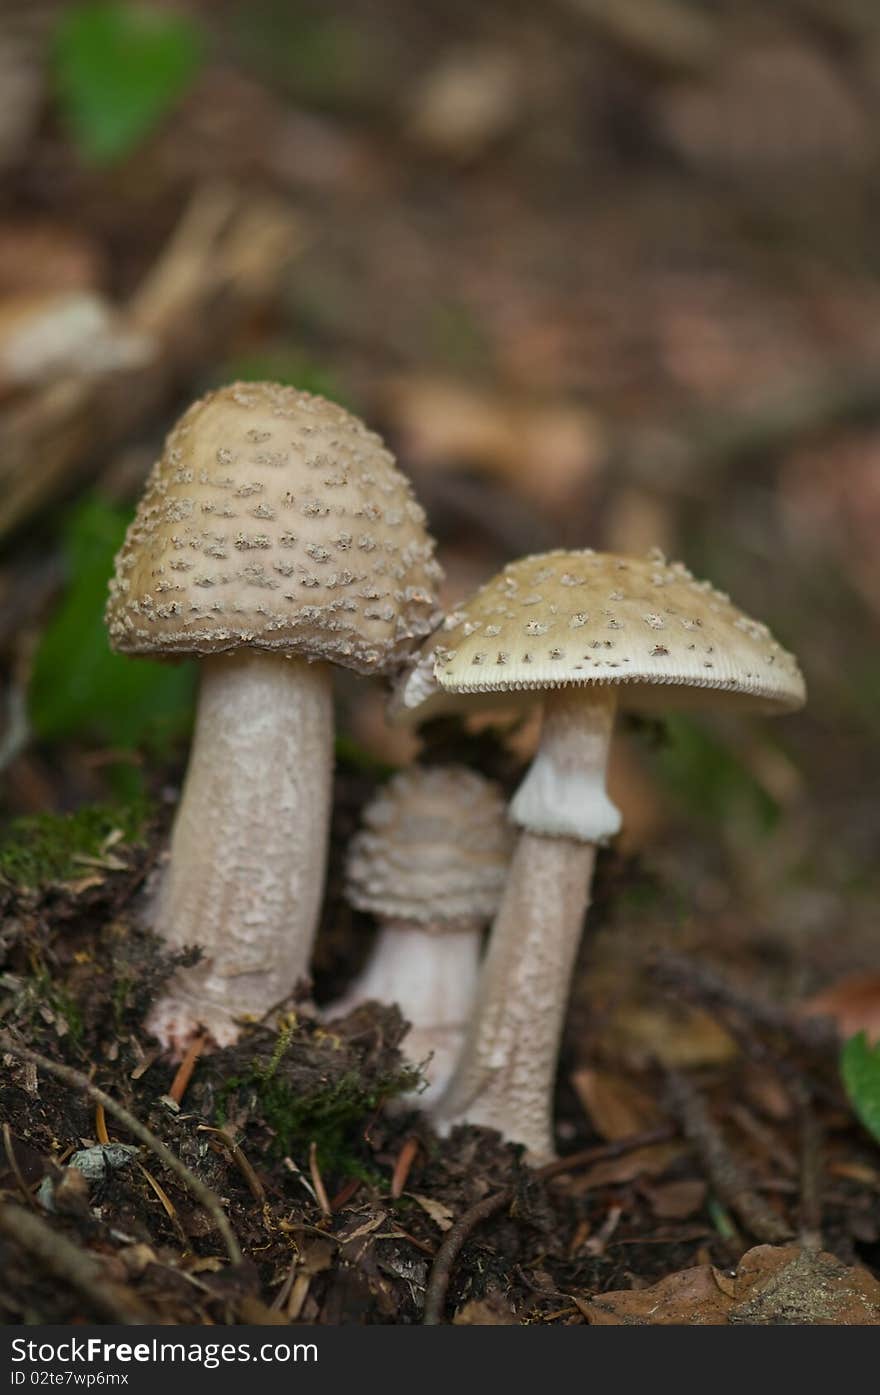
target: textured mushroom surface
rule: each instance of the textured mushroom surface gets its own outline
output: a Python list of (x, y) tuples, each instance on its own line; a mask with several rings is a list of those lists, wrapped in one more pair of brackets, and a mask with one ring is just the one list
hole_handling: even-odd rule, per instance
[(339, 663), (362, 673), (392, 672), (437, 622), (436, 587), (441, 574), (421, 507), (379, 437), (337, 404), (290, 387), (263, 383), (226, 386), (194, 403), (169, 435), (117, 560), (106, 616), (112, 645), (121, 652), (205, 655), (248, 644), (261, 649)]
[(488, 920), (497, 909), (512, 848), (513, 829), (507, 821), (503, 794), (494, 783), (461, 766), (417, 767), (396, 775), (365, 810), (362, 829), (352, 841), (347, 868), (347, 896), (353, 905), (388, 920), (412, 921), (441, 931), (457, 923)]
[(796, 709), (805, 701), (804, 682), (794, 658), (774, 639), (765, 625), (748, 617), (708, 583), (696, 580), (681, 563), (667, 563), (659, 553), (633, 557), (584, 550), (551, 552), (512, 562), (447, 619), (410, 675), (397, 706), (420, 719), (450, 706), (443, 695), (493, 693), (593, 684), (620, 684), (619, 701), (628, 707), (709, 705), (726, 695), (739, 704), (766, 711)]

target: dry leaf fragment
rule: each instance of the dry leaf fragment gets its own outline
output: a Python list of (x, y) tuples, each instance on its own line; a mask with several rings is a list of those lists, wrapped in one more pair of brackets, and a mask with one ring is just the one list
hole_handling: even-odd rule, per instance
[(417, 1202), (441, 1231), (446, 1231), (451, 1227), (454, 1221), (454, 1213), (442, 1203), (432, 1198), (417, 1193), (406, 1193), (411, 1199)]

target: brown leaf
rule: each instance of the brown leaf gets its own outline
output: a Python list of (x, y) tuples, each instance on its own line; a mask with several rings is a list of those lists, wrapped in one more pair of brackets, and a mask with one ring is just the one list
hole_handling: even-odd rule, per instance
[(762, 1245), (745, 1253), (734, 1277), (726, 1274), (707, 1263), (670, 1275), (649, 1288), (637, 1291), (625, 1290), (602, 1294), (579, 1306), (589, 1322), (600, 1325), (720, 1325), (727, 1324), (880, 1325), (880, 1282), (860, 1266), (849, 1268), (833, 1255), (805, 1250), (795, 1245), (777, 1246)]
[(835, 1022), (842, 1040), (864, 1031), (871, 1042), (880, 1040), (880, 973), (860, 973), (846, 976), (801, 1003), (798, 1010), (801, 1015), (831, 1018)]
[(614, 1141), (653, 1129), (659, 1125), (662, 1117), (655, 1101), (623, 1076), (607, 1071), (583, 1067), (572, 1074), (571, 1083), (584, 1109), (599, 1135), (608, 1141)]
[(469, 1301), (456, 1310), (452, 1320), (453, 1325), (516, 1325), (517, 1319), (513, 1311), (499, 1294), (488, 1294), (485, 1299)]
[(644, 1186), (643, 1190), (656, 1216), (662, 1219), (686, 1219), (700, 1210), (705, 1200), (708, 1185), (700, 1179), (686, 1179), (654, 1187)]
[(684, 1270), (669, 1276), (647, 1289), (611, 1292), (596, 1297), (586, 1305), (585, 1317), (593, 1325), (723, 1325), (732, 1300), (718, 1288), (711, 1265)]
[(556, 401), (526, 402), (488, 393), (452, 379), (414, 375), (392, 381), (385, 390), (385, 407), (399, 439), (401, 455), (412, 465), (423, 470), (468, 469), (502, 480), (530, 502), (551, 511), (564, 507), (594, 480), (604, 457), (604, 438), (598, 419), (581, 406)]

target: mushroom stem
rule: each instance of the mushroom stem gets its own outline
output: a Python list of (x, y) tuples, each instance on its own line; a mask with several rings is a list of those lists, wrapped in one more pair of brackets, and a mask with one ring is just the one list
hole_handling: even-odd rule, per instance
[(253, 651), (204, 659), (195, 733), (189, 766), (172, 834), (170, 862), (158, 893), (153, 920), (155, 932), (173, 949), (199, 944), (204, 956), (194, 968), (177, 971), (164, 997), (153, 1008), (148, 1025), (162, 1042), (180, 1052), (198, 1026), (207, 1028), (219, 1046), (236, 1040), (235, 1019), (246, 1013), (261, 1016), (306, 977), (322, 899), (331, 801), (333, 722), (331, 671), (328, 665)]
[(431, 1059), (424, 1070), (429, 1086), (415, 1097), (420, 1107), (438, 1097), (448, 1083), (461, 1048), (478, 981), (481, 944), (480, 921), (434, 927), (410, 920), (392, 920), (383, 924), (364, 970), (342, 1000), (333, 1007), (334, 1018), (368, 1000), (397, 1004), (411, 1026), (405, 1041), (405, 1055), (414, 1064), (423, 1066), (430, 1055)]
[(547, 697), (540, 748), (510, 810), (515, 821), (524, 826), (516, 847), (480, 979), (475, 1008), (455, 1075), (432, 1113), (441, 1129), (461, 1121), (497, 1128), (505, 1137), (524, 1143), (531, 1161), (545, 1161), (553, 1156), (552, 1125), (553, 1084), (570, 983), (588, 901), (597, 844), (618, 830), (621, 817), (605, 791), (604, 776), (614, 711), (614, 695), (608, 688), (553, 690)]

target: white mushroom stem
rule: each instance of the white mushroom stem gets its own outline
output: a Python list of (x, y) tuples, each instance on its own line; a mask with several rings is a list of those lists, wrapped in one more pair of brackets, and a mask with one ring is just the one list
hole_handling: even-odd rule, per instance
[(616, 701), (613, 688), (596, 686), (552, 691), (546, 699), (540, 747), (531, 768), (512, 803), (511, 816), (522, 827), (480, 978), (475, 1008), (458, 1066), (447, 1090), (432, 1112), (444, 1131), (457, 1121), (497, 1128), (505, 1137), (524, 1144), (530, 1159), (539, 1163), (553, 1156), (552, 1099), (557, 1059), (572, 973), (588, 901), (597, 845), (618, 831), (621, 816), (606, 794), (604, 779)]
[(422, 1066), (429, 1087), (413, 1097), (421, 1105), (434, 1101), (446, 1087), (462, 1046), (478, 983), (482, 934), (480, 921), (433, 926), (410, 920), (394, 920), (383, 923), (367, 964), (342, 1001), (333, 1005), (334, 1018), (369, 1000), (397, 1004), (411, 1028), (404, 1042), (405, 1055), (413, 1064)]
[(306, 977), (323, 894), (330, 812), (333, 757), (333, 714), (330, 666), (253, 651), (204, 659), (195, 734), (187, 774), (171, 838), (170, 862), (159, 890), (152, 920), (155, 931), (171, 949), (199, 944), (204, 956), (194, 968), (178, 971), (147, 1023), (163, 1043), (180, 1052), (197, 1029), (205, 1027), (220, 1046), (233, 1042), (237, 1034), (235, 1019), (244, 1015), (261, 1016), (293, 990), (298, 980)]

